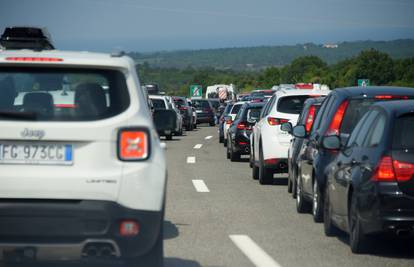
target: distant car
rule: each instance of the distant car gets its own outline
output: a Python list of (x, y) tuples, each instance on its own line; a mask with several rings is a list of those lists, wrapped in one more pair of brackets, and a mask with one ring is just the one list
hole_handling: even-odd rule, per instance
[(180, 111), (181, 114), (183, 118), (183, 124), (184, 124), (187, 131), (192, 131), (194, 126), (194, 122), (193, 113), (191, 106), (188, 103), (185, 97), (180, 97), (174, 96), (172, 98), (175, 104)]
[(240, 160), (240, 155), (249, 155), (250, 145), (250, 135), (252, 131), (252, 127), (259, 119), (261, 111), (264, 105), (263, 103), (245, 103), (241, 108), (238, 113), (230, 127), (228, 131), (227, 144), (227, 158), (231, 159), (231, 161), (236, 161)]
[(274, 93), (270, 99), (270, 103), (262, 115), (261, 119), (253, 128), (254, 134), (253, 148), (252, 152), (253, 166), (252, 175), (254, 179), (258, 179), (261, 184), (268, 184), (272, 183), (274, 173), (288, 173), (288, 164), (287, 160), (291, 137), (287, 132), (281, 131), (280, 126), (286, 122), (296, 123), (301, 112), (305, 101), (309, 98), (317, 97), (329, 94), (329, 90), (286, 90), (280, 89)]
[(235, 118), (242, 105), (246, 103), (247, 102), (237, 102), (235, 103), (234, 103), (230, 110), (230, 111), (226, 117), (224, 117), (225, 123), (224, 121), (223, 128), (223, 134), (224, 138), (223, 143), (225, 148), (227, 145), (227, 132)]
[(228, 102), (226, 105), (224, 110), (221, 116), (220, 115), (219, 124), (219, 143), (223, 143), (225, 139), (224, 136), (224, 128), (225, 122), (226, 124), (225, 117), (229, 114), (232, 107), (233, 107), (233, 103), (232, 102)]
[(218, 122), (220, 115), (219, 109), (221, 104), (220, 105), (220, 100), (218, 99), (210, 99), (212, 98), (208, 99), (208, 100), (210, 103), (213, 109), (213, 110), (215, 117), (214, 116), (215, 120), (215, 124), (218, 124)]
[(177, 116), (178, 129), (173, 133), (178, 136), (179, 136), (183, 135), (184, 121), (182, 113), (177, 106), (171, 96), (164, 96), (165, 98), (168, 102), (168, 108), (169, 110), (173, 110), (176, 112)]
[(203, 123), (207, 123), (211, 126), (215, 126), (215, 116), (213, 108), (209, 101), (210, 100), (202, 99), (192, 99), (193, 106), (195, 107), (197, 114), (197, 124)]
[(155, 125), (160, 136), (165, 136), (167, 140), (172, 140), (174, 133), (182, 131), (182, 126), (181, 121), (176, 111), (174, 110), (165, 96), (154, 95), (150, 95), (149, 97), (151, 101), (154, 108), (154, 112), (153, 116)]
[(341, 145), (340, 137), (336, 135), (326, 137), (322, 144), (326, 149), (336, 151), (336, 157), (326, 169), (327, 177), (327, 182), (324, 207), (324, 226), (325, 234), (329, 236), (336, 234), (338, 228), (349, 233), (349, 243), (353, 253), (360, 253), (367, 252), (371, 245), (370, 239), (372, 235), (386, 232), (390, 232), (402, 236), (408, 236), (414, 232), (414, 192), (413, 188), (414, 180), (414, 100), (403, 100), (405, 101), (381, 102), (370, 107), (368, 111), (360, 120), (351, 134), (346, 145)]
[(193, 129), (196, 129), (197, 127), (197, 113), (195, 107), (194, 107), (192, 102), (191, 99), (187, 99), (187, 102), (190, 107), (191, 107), (192, 114), (193, 120), (192, 118), (193, 124)]
[(333, 90), (323, 103), (317, 115), (311, 132), (308, 135), (304, 125), (298, 125), (293, 130), (293, 134), (297, 137), (309, 136), (309, 142), (303, 143), (297, 162), (298, 167), (296, 189), (296, 207), (298, 212), (301, 213), (311, 210), (315, 222), (321, 222), (323, 219), (323, 211), (324, 195), (327, 177), (325, 172), (326, 168), (337, 156), (337, 151), (326, 149), (321, 145), (325, 137), (333, 135), (339, 136), (342, 144), (347, 143), (349, 136), (360, 119), (373, 104), (379, 101), (393, 101), (401, 99), (405, 99), (414, 98), (414, 91), (412, 88), (390, 87), (372, 87), (362, 87), (340, 88)]

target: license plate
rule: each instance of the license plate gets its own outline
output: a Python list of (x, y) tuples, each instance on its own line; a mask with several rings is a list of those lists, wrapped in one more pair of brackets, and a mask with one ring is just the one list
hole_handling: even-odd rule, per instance
[(200, 110), (196, 110), (196, 113), (202, 113), (202, 111)]
[(72, 145), (66, 144), (40, 143), (24, 143), (2, 142), (0, 145), (0, 164), (19, 164), (42, 165), (73, 165), (73, 150)]

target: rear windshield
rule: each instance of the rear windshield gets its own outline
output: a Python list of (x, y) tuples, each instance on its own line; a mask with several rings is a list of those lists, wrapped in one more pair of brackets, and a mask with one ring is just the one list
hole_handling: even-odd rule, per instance
[(367, 111), (372, 104), (379, 100), (371, 99), (353, 99), (355, 100), (350, 100), (346, 111), (344, 115), (340, 130), (341, 135), (342, 134), (349, 134), (351, 133), (358, 122)]
[(248, 108), (246, 113), (245, 111), (245, 117), (242, 119), (247, 120), (249, 117), (252, 121), (252, 119), (256, 119), (260, 118), (260, 114), (261, 114), (262, 107), (256, 107), (252, 108)]
[(307, 99), (311, 97), (312, 96), (303, 95), (299, 95), (301, 96), (288, 96), (281, 98), (280, 99), (278, 103), (277, 108), (278, 112), (286, 113), (291, 114), (300, 114), (303, 108), (304, 104), (304, 103)]
[(394, 127), (393, 142), (393, 149), (401, 150), (402, 149), (414, 149), (414, 117), (413, 113), (408, 115), (404, 116), (397, 119)]
[(108, 118), (119, 114), (127, 109), (130, 103), (125, 77), (121, 72), (113, 70), (66, 69), (32, 68), (20, 68), (0, 68), (0, 120), (24, 120), (47, 121), (87, 121), (98, 120)]
[(231, 111), (231, 114), (237, 114), (240, 109), (242, 106), (242, 104), (236, 104), (238, 105), (234, 105)]
[(225, 109), (223, 113), (224, 114), (226, 114), (227, 115), (230, 111), (233, 106), (233, 104), (227, 104)]
[(218, 101), (210, 101), (210, 103), (214, 108), (218, 108), (220, 106), (220, 102)]
[(184, 100), (180, 98), (174, 98), (173, 100), (176, 105), (181, 106), (185, 106), (187, 105), (185, 100)]
[(206, 109), (210, 109), (210, 105), (208, 101), (193, 100), (194, 105), (196, 109), (201, 109), (205, 108)]
[(151, 99), (151, 100), (153, 104), (154, 109), (166, 109), (165, 101), (162, 99)]

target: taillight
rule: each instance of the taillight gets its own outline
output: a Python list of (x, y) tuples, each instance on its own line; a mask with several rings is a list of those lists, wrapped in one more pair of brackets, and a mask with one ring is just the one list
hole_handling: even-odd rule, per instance
[(390, 95), (378, 95), (374, 97), (376, 98), (374, 99), (409, 99), (409, 97), (407, 96)]
[(382, 182), (395, 182), (395, 174), (393, 166), (392, 158), (389, 156), (385, 156), (381, 158), (379, 165), (376, 170), (373, 177), (372, 178), (373, 181)]
[(332, 135), (339, 135), (339, 132), (342, 121), (345, 113), (348, 106), (349, 102), (350, 101), (346, 100), (342, 102), (335, 114), (328, 129), (326, 133), (327, 136)]
[(268, 165), (276, 165), (279, 161), (279, 159), (275, 158), (270, 158), (272, 159), (268, 159), (264, 160), (265, 164)]
[(307, 132), (309, 133), (313, 124), (315, 115), (316, 107), (313, 105), (311, 105), (309, 109), (309, 113), (308, 113), (305, 125), (306, 131)]
[(269, 125), (273, 126), (278, 125), (280, 125), (284, 123), (289, 122), (289, 120), (287, 119), (276, 118), (272, 117), (268, 117), (267, 120)]
[(251, 130), (252, 128), (252, 126), (247, 124), (244, 122), (240, 122), (239, 124), (238, 122), (237, 129), (244, 130)]
[(32, 62), (61, 62), (64, 60), (60, 58), (41, 57), (7, 57), (6, 60), (9, 61), (15, 61)]
[(150, 147), (149, 140), (149, 132), (144, 129), (124, 129), (119, 132), (118, 143), (118, 155), (120, 160), (127, 161), (131, 161), (144, 160), (149, 157), (149, 152)]
[(180, 107), (179, 109), (183, 111), (187, 110), (189, 108), (185, 107)]
[(140, 229), (139, 230), (139, 225), (136, 221), (132, 220), (123, 220), (125, 221), (121, 221), (119, 231), (120, 235), (125, 237), (130, 236), (134, 236), (138, 234)]
[(397, 160), (393, 160), (393, 166), (394, 168), (397, 181), (402, 182), (409, 181), (412, 177), (414, 174), (414, 164), (409, 163), (401, 162)]
[(74, 104), (55, 104), (54, 106), (57, 108), (76, 108), (76, 105)]
[(227, 119), (229, 120), (226, 120), (226, 124), (228, 125), (232, 124), (232, 120), (231, 119)]

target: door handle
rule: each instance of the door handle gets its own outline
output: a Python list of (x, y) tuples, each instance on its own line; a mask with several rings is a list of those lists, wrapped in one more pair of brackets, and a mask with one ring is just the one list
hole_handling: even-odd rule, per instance
[(353, 166), (357, 164), (357, 161), (354, 159), (352, 159), (350, 163), (352, 167)]

